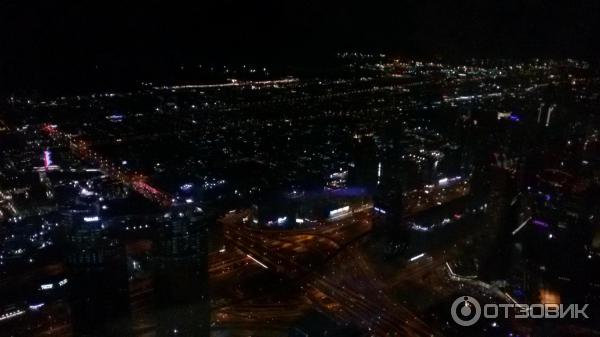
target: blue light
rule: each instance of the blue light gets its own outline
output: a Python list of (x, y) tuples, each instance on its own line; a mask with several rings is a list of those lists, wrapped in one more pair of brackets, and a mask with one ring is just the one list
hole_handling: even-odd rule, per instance
[(191, 183), (185, 183), (187, 184), (183, 184), (180, 188), (180, 190), (184, 191), (188, 191), (192, 189), (193, 188), (193, 184)]

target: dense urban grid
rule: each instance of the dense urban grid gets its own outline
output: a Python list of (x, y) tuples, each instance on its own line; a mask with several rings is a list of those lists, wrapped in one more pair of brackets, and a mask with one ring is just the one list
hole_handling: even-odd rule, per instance
[[(216, 73), (210, 81), (178, 83), (143, 83), (131, 90), (62, 96), (36, 94), (10, 95), (0, 105), (0, 336), (28, 336), (216, 336), (302, 337), (309, 336), (599, 336), (600, 272), (600, 74), (593, 64), (571, 59), (471, 59), (460, 62), (421, 61), (376, 54), (339, 53), (334, 64), (314, 71), (276, 71), (261, 65), (192, 65)], [(512, 319), (482, 319), (470, 328), (457, 325), (450, 316), (451, 303), (461, 295), (473, 296), (481, 303), (538, 303), (553, 304), (588, 303), (587, 319), (526, 320)]]

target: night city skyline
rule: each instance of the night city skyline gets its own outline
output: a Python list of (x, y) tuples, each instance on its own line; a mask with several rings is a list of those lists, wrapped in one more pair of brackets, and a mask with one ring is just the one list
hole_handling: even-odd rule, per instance
[(0, 337), (434, 337), (600, 337), (600, 50), (597, 43), (600, 3), (585, 1), (563, 3), (528, 0), (497, 3), (486, 1), (433, 2), (405, 1), (355, 4), (331, 2), (206, 2), (187, 4), (151, 1), (142, 4), (98, 2), (87, 3), (3, 1), (0, 5), (0, 291)]
[(9, 93), (20, 89), (78, 93), (118, 86), (132, 86), (143, 80), (179, 81), (195, 79), (198, 74), (179, 71), (181, 66), (189, 68), (201, 64), (212, 66), (251, 64), (284, 68), (313, 68), (328, 64), (336, 53), (350, 51), (385, 54), (401, 58), (418, 58), (424, 61), (443, 59), (456, 62), (470, 58), (549, 58), (564, 57), (583, 58), (594, 63), (600, 53), (597, 42), (599, 4), (591, 1), (547, 1), (537, 0), (492, 2), (467, 0), (457, 2), (383, 1), (368, 4), (318, 1), (274, 3), (270, 2), (238, 2), (234, 1), (166, 4), (160, 1), (137, 3), (97, 2), (74, 4), (65, 1), (43, 2), (3, 1), (0, 5), (0, 23), (2, 30), (0, 65), (0, 89)]

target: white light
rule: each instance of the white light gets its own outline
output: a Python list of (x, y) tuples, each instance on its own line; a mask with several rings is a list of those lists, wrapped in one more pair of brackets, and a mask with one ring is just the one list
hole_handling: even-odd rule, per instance
[(45, 304), (43, 303), (39, 303), (41, 304), (29, 305), (29, 309), (32, 310), (37, 310), (44, 306)]
[(0, 315), (0, 321), (6, 320), (21, 315), (25, 313), (25, 311), (21, 310), (18, 310), (10, 312)]
[(520, 224), (520, 226), (515, 229), (512, 233), (512, 235), (516, 235), (531, 219), (532, 217), (530, 216), (524, 221)]
[(48, 290), (53, 289), (53, 284), (43, 284), (40, 286), (41, 290)]
[(345, 206), (337, 209), (335, 209), (329, 212), (329, 216), (332, 217), (349, 212), (350, 208), (349, 206)]
[(374, 207), (374, 209), (377, 213), (378, 212), (382, 214), (386, 214), (387, 212), (384, 210), (380, 208), (376, 207)]
[(455, 176), (457, 177), (447, 178), (443, 178), (438, 181), (438, 185), (442, 185), (442, 186), (459, 181), (463, 178), (460, 176)]
[(268, 266), (267, 266), (263, 263), (259, 261), (250, 255), (248, 253), (246, 256), (256, 263), (262, 267), (266, 269), (269, 269)]
[(88, 217), (85, 217), (82, 219), (86, 222), (95, 222), (99, 221), (99, 217), (97, 216), (92, 216)]
[(411, 258), (410, 257), (410, 262), (416, 261), (417, 260), (421, 258), (426, 254), (424, 253), (422, 253), (418, 255)]
[(58, 283), (60, 287), (61, 287), (67, 284), (68, 282), (68, 280), (66, 279), (64, 279), (58, 282)]

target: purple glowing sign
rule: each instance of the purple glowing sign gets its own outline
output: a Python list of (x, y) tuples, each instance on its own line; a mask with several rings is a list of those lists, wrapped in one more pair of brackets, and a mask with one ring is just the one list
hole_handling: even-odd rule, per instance
[(52, 165), (51, 154), (51, 153), (49, 150), (45, 150), (44, 153), (44, 166), (47, 170), (48, 168), (48, 167)]
[(548, 228), (549, 226), (549, 224), (540, 220), (536, 220), (538, 219), (534, 220), (533, 219), (533, 224), (534, 224), (540, 227)]

